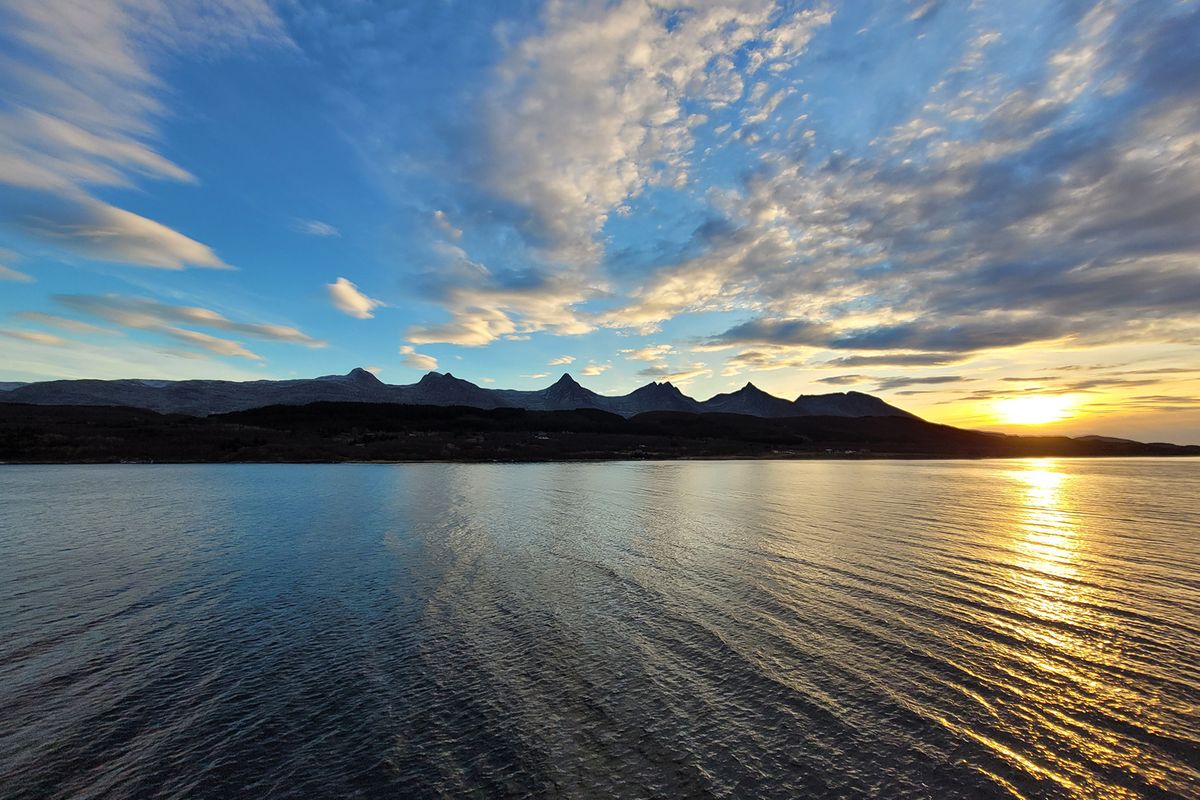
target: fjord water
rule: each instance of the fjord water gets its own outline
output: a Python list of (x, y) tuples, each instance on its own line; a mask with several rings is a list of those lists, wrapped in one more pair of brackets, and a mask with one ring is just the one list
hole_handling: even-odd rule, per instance
[(1200, 462), (1180, 460), (1019, 460), (980, 462), (717, 462), (502, 465), (320, 465), (3, 467), (0, 479), (0, 795), (10, 798), (565, 796), (570, 797), (1200, 797)]

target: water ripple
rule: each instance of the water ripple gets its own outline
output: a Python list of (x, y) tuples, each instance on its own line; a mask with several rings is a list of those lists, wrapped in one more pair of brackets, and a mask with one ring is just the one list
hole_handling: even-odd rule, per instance
[(1003, 462), (762, 462), (533, 465), (0, 467), (0, 795), (6, 798), (403, 797), (1200, 797), (1200, 463), (1165, 460)]

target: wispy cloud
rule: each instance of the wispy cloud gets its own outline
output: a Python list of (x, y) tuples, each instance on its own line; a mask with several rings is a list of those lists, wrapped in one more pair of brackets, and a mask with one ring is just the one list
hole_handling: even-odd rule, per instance
[(25, 283), (29, 283), (34, 281), (33, 277), (23, 272), (1, 265), (0, 266), (0, 280)]
[(663, 363), (666, 358), (674, 353), (674, 347), (669, 344), (652, 344), (637, 348), (623, 349), (619, 352), (628, 360)]
[(36, 344), (53, 345), (65, 344), (65, 340), (61, 337), (55, 335), (42, 332), (19, 330), (0, 330), (0, 336), (15, 339)]
[(612, 364), (604, 364), (590, 363), (581, 370), (581, 375), (586, 376), (595, 376), (600, 375), (612, 368)]
[(315, 348), (324, 347), (326, 343), (316, 339), (291, 326), (263, 323), (244, 322), (230, 319), (217, 312), (205, 308), (172, 305), (145, 298), (109, 294), (105, 295), (56, 295), (54, 299), (60, 304), (74, 311), (94, 316), (123, 327), (154, 332), (219, 355), (239, 357), (254, 360), (262, 360), (260, 356), (235, 341), (181, 326), (188, 325), (242, 334), (261, 340), (299, 344)]
[(912, 386), (940, 385), (945, 384), (956, 384), (974, 380), (973, 378), (957, 375), (941, 375), (937, 376), (892, 376), (873, 379), (877, 382), (876, 390), (887, 391), (906, 388)]
[(43, 312), (26, 311), (13, 314), (15, 318), (50, 326), (64, 330), (80, 333), (95, 334), (106, 334), (119, 335), (120, 331), (95, 325), (70, 318)]
[(214, 2), (149, 0), (135, 4), (108, 0), (80, 3), (63, 0), (16, 0), (7, 4), (0, 42), (13, 60), (7, 61), (0, 84), (7, 101), (0, 117), (0, 181), (24, 194), (5, 210), (12, 223), (28, 234), (43, 237), (90, 257), (142, 266), (175, 269), (191, 266), (223, 268), (228, 266), (208, 247), (157, 222), (97, 200), (91, 195), (92, 187), (133, 185), (139, 179), (193, 182), (196, 177), (155, 150), (156, 126), (166, 112), (160, 65), (171, 54), (200, 51), (210, 56), (254, 42), (287, 43), (282, 24), (263, 0), (218, 0)]
[(434, 222), (441, 231), (452, 240), (456, 240), (460, 239), (463, 233), (461, 229), (454, 226), (449, 220), (445, 212), (439, 209), (433, 213)]
[(314, 219), (301, 219), (296, 222), (296, 228), (299, 232), (313, 236), (329, 238), (330, 237), (340, 237), (341, 233), (336, 227), (328, 223)]
[(572, 363), (577, 359), (573, 356), (561, 356), (552, 359), (546, 363), (550, 366), (559, 366), (568, 365)]
[(24, 215), (19, 220), (24, 232), (91, 259), (169, 270), (181, 270), (190, 266), (217, 269), (232, 269), (211, 248), (153, 220), (89, 198), (76, 201), (43, 203), (38, 211)]

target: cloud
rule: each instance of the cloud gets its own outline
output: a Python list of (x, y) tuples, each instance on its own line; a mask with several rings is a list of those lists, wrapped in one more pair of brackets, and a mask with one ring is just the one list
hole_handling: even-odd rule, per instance
[(15, 330), (0, 330), (0, 335), (8, 338), (20, 340), (36, 344), (53, 345), (57, 345), (64, 344), (66, 340), (61, 337), (55, 335), (42, 332)]
[(747, 369), (758, 372), (807, 366), (807, 358), (787, 348), (772, 348), (764, 350), (743, 350), (726, 359), (725, 366), (722, 372), (723, 377), (736, 375)]
[(26, 311), (11, 315), (17, 318), (79, 333), (120, 335), (119, 331), (68, 318), (42, 312)]
[(193, 182), (195, 177), (153, 149), (157, 123), (166, 113), (161, 99), (168, 93), (160, 78), (166, 58), (190, 52), (210, 57), (251, 44), (289, 45), (281, 23), (264, 0), (148, 0), (135, 4), (106, 0), (78, 4), (67, 0), (15, 0), (5, 6), (5, 24), (0, 31), (0, 47), (9, 57), (0, 84), (6, 100), (0, 119), (0, 182), (26, 193), (21, 202), (32, 202), (41, 212), (29, 218), (6, 209), (6, 215), (29, 234), (46, 237), (88, 257), (159, 268), (180, 269), (185, 266), (228, 267), (208, 247), (157, 222), (93, 199), (90, 193), (94, 186), (130, 187), (139, 179)]
[(155, 221), (102, 202), (85, 199), (77, 202), (58, 202), (42, 204), (38, 212), (21, 216), (15, 222), (26, 234), (57, 244), (86, 258), (168, 270), (181, 270), (190, 266), (217, 269), (232, 269), (211, 248)]
[(406, 366), (427, 371), (432, 371), (438, 369), (438, 362), (436, 358), (432, 356), (416, 352), (412, 346), (405, 345), (400, 347), (400, 354), (403, 356), (402, 363)]
[(581, 374), (584, 376), (594, 376), (602, 374), (612, 368), (612, 364), (602, 364), (590, 363), (582, 369)]
[(639, 348), (623, 349), (619, 351), (628, 360), (663, 363), (665, 358), (675, 353), (673, 346), (669, 344), (651, 344)]
[(576, 307), (594, 293), (593, 289), (577, 275), (548, 273), (537, 268), (493, 270), (469, 258), (460, 247), (442, 244), (438, 252), (441, 259), (440, 267), (421, 276), (419, 288), (428, 299), (441, 303), (452, 317), (446, 322), (413, 326), (406, 332), (406, 338), (415, 344), (446, 343), (475, 347), (485, 345), (499, 338), (519, 340), (531, 333), (545, 331), (560, 335), (577, 335), (591, 332), (595, 327), (579, 314)]
[(711, 376), (713, 371), (701, 362), (694, 362), (688, 367), (672, 371), (668, 369), (660, 369), (656, 366), (652, 366), (639, 370), (637, 374), (643, 377), (648, 377), (659, 382), (669, 382), (677, 384), (684, 384), (697, 378)]
[(218, 355), (244, 358), (257, 361), (263, 361), (262, 357), (246, 348), (236, 341), (193, 330), (169, 326), (154, 328), (159, 332), (173, 337), (185, 343), (196, 346)]
[(513, 46), (497, 72), (498, 81), (489, 98), (489, 182), (497, 193), (528, 212), (525, 230), (555, 260), (577, 263), (595, 260), (600, 250), (594, 239), (612, 212), (651, 185), (672, 185), (686, 175), (693, 130), (706, 117), (688, 107), (719, 107), (738, 97), (742, 83), (737, 63), (750, 72), (766, 63), (790, 59), (803, 50), (814, 30), (828, 23), (832, 14), (821, 8), (793, 13), (782, 20), (773, 0), (747, 0), (737, 3), (664, 8), (643, 0), (615, 2), (547, 3), (538, 33)]
[(340, 237), (341, 233), (337, 228), (328, 223), (313, 219), (302, 219), (297, 221), (296, 228), (299, 232), (318, 237)]
[(895, 353), (880, 355), (865, 355), (840, 357), (810, 365), (816, 367), (851, 368), (877, 366), (939, 366), (960, 363), (967, 357), (962, 354), (956, 353)]
[(33, 277), (27, 274), (0, 264), (0, 280), (25, 283), (29, 283), (34, 281)]
[(141, 342), (131, 339), (99, 344), (89, 338), (63, 339), (58, 343), (32, 341), (24, 337), (5, 337), (3, 369), (5, 376), (17, 380), (102, 379), (125, 379), (135, 377), (179, 380), (192, 379), (256, 380), (264, 377), (260, 362), (251, 360), (224, 361), (211, 358), (207, 351), (168, 347), (156, 342)]
[(179, 326), (189, 325), (243, 334), (260, 340), (300, 344), (314, 348), (324, 347), (326, 343), (316, 339), (291, 326), (272, 324), (242, 322), (229, 319), (215, 311), (198, 307), (171, 305), (148, 299), (114, 294), (102, 295), (55, 295), (55, 301), (71, 310), (91, 315), (123, 327), (154, 332), (219, 355), (258, 360), (263, 358), (235, 341)]
[(572, 356), (563, 356), (554, 358), (547, 362), (549, 366), (559, 366), (568, 365), (574, 362), (576, 358)]
[(344, 277), (339, 277), (334, 283), (326, 285), (327, 291), (336, 308), (346, 314), (359, 319), (368, 319), (373, 318), (373, 309), (386, 305), (381, 301), (369, 297), (360, 291), (356, 285)]
[(549, 373), (537, 373), (533, 374), (529, 374), (521, 375), (520, 378), (531, 379), (543, 379), (549, 377)]
[(1065, 342), (1078, 347), (1116, 342), (1194, 342), (1200, 330), (1200, 285), (1194, 267), (1200, 244), (1200, 82), (1195, 51), (1182, 42), (1200, 33), (1200, 9), (1152, 2), (1125, 6), (1100, 3), (1067, 20), (1066, 36), (1044, 45), (1045, 63), (1014, 68), (1003, 35), (976, 29), (964, 43), (967, 55), (907, 105), (913, 112), (868, 142), (854, 142), (816, 122), (797, 126), (758, 148), (756, 164), (732, 187), (708, 192), (711, 219), (675, 257), (655, 263), (625, 302), (599, 318), (604, 325), (643, 329), (691, 312), (739, 312), (751, 318), (703, 342), (698, 349), (744, 346), (785, 348), (814, 357), (826, 350), (852, 351), (825, 364), (834, 367), (949, 364), (986, 350)]
[(830, 376), (822, 378), (817, 378), (818, 382), (834, 385), (850, 385), (862, 383), (870, 380), (869, 376), (858, 374), (845, 374), (847, 375)]
[(229, 319), (217, 312), (205, 308), (171, 305), (148, 299), (116, 294), (100, 295), (54, 295), (55, 301), (73, 310), (93, 315), (125, 327), (151, 329), (172, 324), (189, 324), (248, 335), (258, 339), (299, 344), (314, 348), (325, 347), (326, 343), (316, 339), (291, 326), (272, 324), (242, 322)]
[(934, 385), (958, 383), (975, 380), (971, 378), (957, 375), (943, 375), (939, 376), (914, 377), (904, 376), (897, 376), (877, 378), (877, 391), (886, 391), (906, 388), (912, 386)]
[(461, 238), (463, 231), (450, 223), (447, 216), (443, 210), (436, 210), (433, 214), (434, 222), (441, 231), (452, 240), (457, 240)]

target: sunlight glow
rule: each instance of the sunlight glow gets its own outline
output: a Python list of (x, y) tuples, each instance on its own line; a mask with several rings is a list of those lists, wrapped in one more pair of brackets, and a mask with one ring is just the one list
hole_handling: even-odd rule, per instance
[(1031, 395), (997, 401), (995, 405), (997, 420), (1004, 423), (1022, 425), (1036, 425), (1059, 421), (1072, 416), (1076, 403), (1071, 395)]

